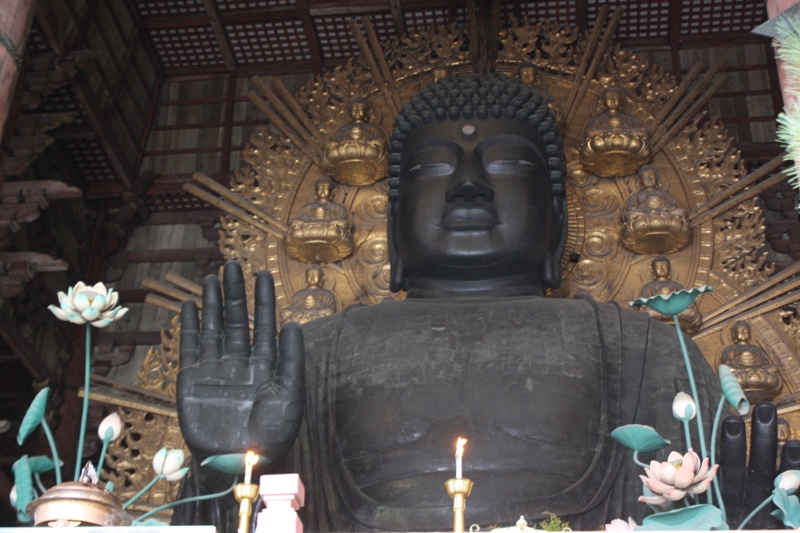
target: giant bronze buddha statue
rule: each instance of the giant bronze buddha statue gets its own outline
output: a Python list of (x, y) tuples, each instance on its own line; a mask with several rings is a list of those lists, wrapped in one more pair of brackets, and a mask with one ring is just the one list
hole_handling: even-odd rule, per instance
[[(443, 531), (451, 528), (452, 504), (442, 484), (452, 476), (453, 446), (459, 435), (470, 439), (463, 471), (475, 484), (467, 506), (467, 523), (506, 524), (523, 515), (530, 521), (554, 512), (577, 529), (597, 529), (611, 518), (646, 515), (647, 507), (639, 502), (641, 469), (632, 463), (629, 452), (608, 437), (615, 427), (634, 423), (651, 425), (675, 444), (657, 455), (681, 449), (681, 427), (671, 414), (672, 398), (688, 385), (674, 328), (611, 303), (543, 297), (547, 287), (558, 287), (566, 223), (565, 159), (557, 123), (542, 97), (516, 79), (487, 75), (451, 77), (430, 83), (400, 109), (391, 139), (388, 228), (393, 290), (407, 290), (407, 299), (349, 308), (303, 325), (285, 324), (276, 346), (274, 296), (270, 273), (260, 273), (256, 282), (254, 339), (251, 347), (241, 269), (233, 262), (225, 266), (225, 303), (217, 277), (208, 277), (204, 284), (202, 329), (194, 302), (183, 305), (178, 398), (181, 430), (195, 457), (256, 449), (271, 460), (272, 468), (299, 472), (307, 488), (305, 527), (312, 531)], [(709, 396), (720, 397), (715, 377), (696, 345), (688, 341), (706, 420), (710, 421)], [(198, 421), (214, 423), (212, 433)]]

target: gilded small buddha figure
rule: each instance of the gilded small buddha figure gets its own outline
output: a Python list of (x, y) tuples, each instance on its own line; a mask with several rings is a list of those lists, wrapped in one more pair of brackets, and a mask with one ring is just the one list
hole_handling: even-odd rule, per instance
[(564, 121), (566, 117), (563, 114), (561, 107), (547, 90), (547, 81), (540, 76), (536, 66), (532, 63), (527, 62), (521, 64), (517, 73), (520, 80), (536, 92), (548, 106), (560, 127), (564, 128)]
[(621, 242), (625, 248), (635, 253), (648, 255), (670, 253), (677, 251), (685, 247), (691, 241), (691, 231), (688, 223), (686, 210), (678, 206), (676, 200), (669, 192), (660, 190), (657, 169), (648, 165), (641, 168), (636, 179), (640, 182), (641, 190), (629, 197), (624, 207), (621, 218)]
[(584, 142), (580, 150), (580, 158), (590, 172), (602, 177), (614, 177), (632, 175), (651, 158), (649, 133), (635, 117), (623, 111), (627, 99), (619, 89), (606, 89), (600, 96), (599, 106), (603, 111), (589, 120), (584, 130)]
[(336, 312), (336, 299), (334, 293), (327, 289), (323, 288), (324, 272), (318, 265), (312, 265), (306, 270), (305, 275), (306, 288), (297, 291), (291, 298), (290, 305), (280, 311), (281, 325), (291, 322), (303, 324), (322, 317), (330, 315)]
[(365, 100), (358, 98), (351, 103), (347, 112), (350, 123), (339, 128), (334, 134), (332, 140), (326, 143), (323, 148), (322, 166), (325, 171), (331, 173), (334, 180), (339, 183), (350, 186), (363, 186), (370, 185), (385, 177), (388, 169), (388, 144), (383, 133), (378, 126), (368, 122), (369, 114), (369, 105)]
[(431, 74), (432, 80), (434, 83), (449, 77), (450, 73), (448, 67), (437, 67), (431, 70)]
[[(665, 296), (677, 291), (686, 290), (681, 284), (671, 279), (671, 262), (666, 256), (657, 256), (652, 260), (651, 271), (654, 279), (643, 287), (640, 297), (648, 298), (659, 295)], [(692, 334), (698, 330), (702, 322), (702, 316), (697, 307), (697, 303), (693, 302), (689, 307), (678, 315), (681, 330), (688, 334)], [(641, 310), (647, 312), (652, 318), (668, 324), (674, 324), (671, 316), (664, 315), (644, 306)]]
[(772, 364), (763, 348), (752, 342), (752, 333), (750, 325), (745, 321), (737, 321), (734, 325), (732, 332), (734, 344), (724, 349), (720, 358), (720, 363), (729, 366), (736, 377), (751, 404), (772, 400), (777, 397), (783, 387), (783, 382), (776, 365)]
[(322, 178), (315, 183), (315, 191), (317, 200), (306, 205), (301, 209), (298, 217), (290, 221), (284, 242), (288, 256), (301, 261), (311, 263), (329, 263), (343, 260), (351, 254), (354, 246), (353, 241), (351, 216), (345, 207), (333, 200), (333, 184), (328, 178)]

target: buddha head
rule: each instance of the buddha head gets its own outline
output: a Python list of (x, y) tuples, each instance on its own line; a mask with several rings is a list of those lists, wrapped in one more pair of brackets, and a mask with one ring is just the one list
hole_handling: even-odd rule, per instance
[(430, 83), (402, 107), (395, 122), (390, 147), (388, 235), (392, 266), (391, 288), (444, 290), (460, 294), (474, 294), (512, 289), (521, 293), (540, 294), (543, 286), (557, 287), (560, 281), (559, 263), (564, 247), (566, 229), (565, 160), (556, 120), (541, 96), (518, 80), (496, 75), (462, 75)]
[(534, 86), (537, 85), (538, 77), (536, 67), (531, 63), (525, 63), (519, 67), (518, 72), (519, 77), (522, 82), (530, 86)]
[(317, 289), (322, 286), (322, 282), (324, 275), (323, 271), (320, 267), (315, 265), (310, 267), (306, 270), (305, 275), (306, 287), (310, 289)]
[(665, 256), (661, 255), (654, 258), (651, 263), (651, 271), (655, 280), (662, 281), (670, 279), (671, 271), (671, 264), (669, 259)]
[(643, 190), (654, 190), (658, 188), (658, 176), (657, 171), (654, 166), (647, 165), (642, 167), (638, 174), (639, 180), (641, 184)]
[(333, 199), (333, 188), (331, 180), (327, 178), (320, 178), (315, 184), (315, 192), (319, 202), (325, 203)]
[(740, 320), (735, 323), (732, 331), (732, 335), (734, 343), (739, 344), (746, 344), (750, 343), (751, 336), (751, 332), (750, 325), (746, 321)]
[(368, 121), (369, 107), (366, 101), (362, 98), (355, 98), (350, 104), (348, 108), (348, 113), (351, 123), (362, 123)]
[(618, 89), (607, 89), (603, 94), (603, 106), (606, 112), (612, 115), (615, 115), (620, 113), (622, 109), (624, 95)]

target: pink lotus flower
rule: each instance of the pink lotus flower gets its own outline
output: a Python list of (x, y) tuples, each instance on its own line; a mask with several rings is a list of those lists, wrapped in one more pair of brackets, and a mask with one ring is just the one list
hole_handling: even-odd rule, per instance
[(647, 488), (655, 494), (654, 496), (641, 496), (638, 501), (653, 505), (660, 505), (668, 501), (678, 501), (684, 498), (686, 494), (700, 494), (706, 491), (711, 483), (718, 469), (719, 464), (709, 468), (709, 458), (704, 459), (701, 463), (699, 456), (691, 449), (683, 456), (677, 452), (671, 452), (666, 462), (652, 461), (649, 468), (645, 467), (646, 476), (639, 476)]

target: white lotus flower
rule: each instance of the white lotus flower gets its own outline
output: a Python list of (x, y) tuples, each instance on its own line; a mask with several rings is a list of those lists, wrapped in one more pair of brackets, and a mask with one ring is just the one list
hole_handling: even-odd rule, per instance
[(640, 496), (638, 501), (652, 505), (661, 505), (668, 501), (680, 501), (688, 494), (700, 494), (706, 491), (711, 483), (719, 467), (718, 463), (709, 469), (709, 457), (701, 461), (698, 455), (691, 448), (684, 456), (677, 452), (671, 452), (666, 462), (651, 461), (650, 467), (645, 467), (646, 476), (639, 476), (644, 485), (653, 492), (654, 496)]
[[(104, 418), (98, 428), (98, 434), (101, 440), (110, 442), (114, 442), (120, 437), (122, 429), (122, 422), (119, 414), (115, 412)], [(108, 430), (112, 431), (110, 438), (106, 434)]]
[(107, 289), (102, 282), (92, 286), (88, 286), (82, 282), (78, 282), (75, 286), (68, 289), (68, 293), (58, 292), (60, 308), (52, 305), (47, 308), (59, 319), (77, 324), (89, 323), (98, 328), (104, 328), (127, 313), (129, 309), (117, 306), (118, 294), (112, 289)]
[(184, 459), (184, 451), (181, 449), (173, 449), (168, 451), (166, 448), (161, 448), (155, 455), (153, 459), (153, 467), (156, 474), (164, 476), (169, 481), (176, 481), (184, 476), (189, 469), (181, 469)]
[(609, 523), (604, 526), (605, 531), (633, 531), (638, 524), (633, 520), (630, 516), (627, 521), (627, 522), (621, 519), (614, 519)]
[(800, 486), (800, 471), (796, 470), (788, 470), (778, 475), (774, 481), (774, 487), (783, 489), (790, 495), (795, 493)]
[(16, 484), (12, 486), (9, 496), (10, 503), (12, 507), (16, 508), (17, 492)]
[(672, 408), (673, 416), (678, 420), (682, 422), (687, 422), (690, 420), (694, 419), (697, 413), (697, 407), (692, 397), (684, 392), (678, 392), (673, 401)]

